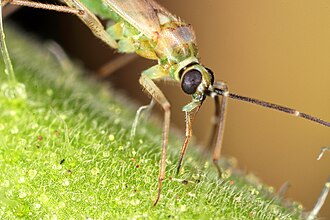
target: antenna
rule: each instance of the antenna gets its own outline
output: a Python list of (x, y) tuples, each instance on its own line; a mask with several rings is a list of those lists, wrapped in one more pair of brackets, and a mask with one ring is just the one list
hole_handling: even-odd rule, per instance
[(254, 104), (267, 108), (273, 109), (279, 111), (284, 112), (291, 115), (309, 120), (327, 127), (330, 127), (330, 122), (325, 121), (321, 119), (305, 113), (297, 111), (297, 110), (283, 106), (264, 101), (257, 99), (239, 95), (237, 94), (226, 92), (224, 90), (220, 89), (216, 89), (216, 92), (220, 95), (224, 96), (228, 96), (229, 98), (237, 100)]

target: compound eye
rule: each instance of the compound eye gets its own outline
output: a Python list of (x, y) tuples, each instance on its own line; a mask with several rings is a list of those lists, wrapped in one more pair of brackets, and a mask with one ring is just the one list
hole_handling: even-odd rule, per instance
[(202, 81), (202, 73), (197, 70), (193, 69), (188, 71), (183, 75), (182, 84), (181, 82), (181, 87), (184, 92), (188, 94), (193, 94), (196, 92), (197, 88), (200, 84)]

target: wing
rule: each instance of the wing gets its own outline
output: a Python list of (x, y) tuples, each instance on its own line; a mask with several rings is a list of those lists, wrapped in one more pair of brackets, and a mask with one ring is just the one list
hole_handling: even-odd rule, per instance
[(109, 6), (120, 16), (138, 30), (149, 38), (152, 38), (156, 31), (158, 34), (161, 30), (159, 13), (166, 14), (170, 19), (175, 18), (171, 14), (158, 4), (152, 0), (103, 0), (105, 4)]

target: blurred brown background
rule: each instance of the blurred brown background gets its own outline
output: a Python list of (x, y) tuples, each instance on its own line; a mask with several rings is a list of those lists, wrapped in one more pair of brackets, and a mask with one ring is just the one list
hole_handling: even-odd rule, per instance
[[(216, 79), (227, 81), (232, 92), (269, 101), (294, 108), (330, 121), (330, 1), (309, 1), (305, 0), (275, 1), (252, 0), (248, 1), (200, 0), (173, 1), (158, 0), (170, 11), (192, 24), (196, 32), (202, 63), (212, 69), (216, 75)], [(326, 180), (330, 174), (330, 154), (326, 154), (320, 162), (316, 158), (322, 146), (330, 146), (330, 129), (289, 115), (260, 107), (230, 100), (224, 142), (223, 155), (237, 157), (239, 168), (254, 173), (264, 181), (278, 189), (286, 180), (291, 183), (287, 196), (303, 203), (308, 211), (312, 208)], [(94, 38), (79, 20), (73, 16), (33, 9), (23, 9), (13, 14), (10, 18), (27, 31), (36, 34), (45, 39), (53, 39), (61, 44), (68, 54), (76, 60), (82, 60), (81, 64), (92, 70), (98, 69), (103, 64), (118, 55)], [(142, 104), (148, 103), (138, 84), (139, 73), (154, 63), (140, 58), (108, 78), (115, 87)], [(184, 115), (180, 108), (191, 100), (176, 86), (166, 85), (162, 87), (173, 107), (172, 124), (184, 130)], [(206, 143), (210, 130), (210, 119), (213, 112), (213, 102), (206, 101), (194, 125), (194, 134), (199, 143)], [(329, 197), (320, 215), (330, 218), (330, 201)]]

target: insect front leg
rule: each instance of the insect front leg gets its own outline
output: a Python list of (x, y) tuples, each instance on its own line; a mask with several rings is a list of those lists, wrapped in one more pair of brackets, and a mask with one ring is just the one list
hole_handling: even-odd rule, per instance
[[(188, 143), (192, 135), (192, 123), (199, 110), (201, 106), (201, 104), (197, 104), (196, 106), (196, 110), (192, 113), (189, 111), (185, 111), (185, 119), (186, 123), (185, 130), (185, 139), (180, 151), (180, 154), (178, 162), (177, 171), (177, 176), (179, 173), (180, 169), (183, 158), (188, 146)], [(192, 103), (188, 104), (189, 105)]]
[(217, 95), (210, 95), (214, 98), (215, 104), (215, 114), (213, 120), (213, 129), (209, 144), (210, 143), (211, 144), (213, 151), (213, 157), (212, 155), (214, 165), (216, 166), (219, 176), (220, 178), (221, 176), (221, 169), (218, 163), (218, 162), (220, 158), (223, 140), (225, 123), (227, 107), (229, 95), (228, 87), (226, 83), (218, 81), (214, 83), (214, 88), (223, 91), (222, 94), (222, 100), (220, 105), (219, 99)]
[(180, 154), (177, 167), (177, 176), (179, 173), (180, 169), (183, 158), (188, 146), (189, 139), (191, 138), (192, 134), (192, 122), (190, 112), (185, 112), (185, 139), (180, 151)]
[(160, 104), (164, 111), (163, 131), (161, 132), (163, 133), (162, 140), (162, 149), (160, 162), (160, 166), (158, 182), (158, 192), (157, 197), (154, 203), (155, 206), (158, 202), (160, 198), (162, 187), (163, 180), (165, 179), (166, 157), (167, 150), (168, 144), (168, 139), (170, 124), (170, 104), (163, 93), (157, 86), (150, 77), (146, 74), (142, 73), (142, 74), (139, 80), (140, 83), (147, 93), (151, 95), (154, 100), (159, 104)]

